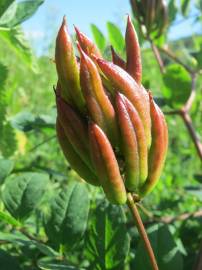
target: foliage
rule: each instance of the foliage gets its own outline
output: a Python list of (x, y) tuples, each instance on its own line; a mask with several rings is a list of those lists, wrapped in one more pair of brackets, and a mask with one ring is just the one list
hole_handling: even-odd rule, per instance
[[(57, 270), (61, 269), (84, 270), (90, 269), (109, 270), (150, 269), (144, 248), (126, 206), (120, 207), (112, 205), (105, 201), (104, 196), (100, 189), (85, 184), (64, 160), (55, 136), (55, 113), (53, 87), (56, 83), (55, 66), (47, 55), (37, 56), (33, 53), (21, 27), (21, 23), (30, 18), (44, 1), (27, 1), (1, 0), (0, 5), (0, 193), (1, 200), (0, 207), (0, 270), (27, 270), (44, 269)], [(201, 162), (191, 137), (180, 115), (169, 113), (166, 117), (169, 129), (169, 149), (165, 169), (157, 188), (141, 204), (141, 213), (161, 270), (171, 269), (188, 270), (193, 269), (202, 239), (201, 227), (202, 179)], [(195, 17), (193, 23), (201, 23), (201, 1), (181, 1), (169, 0), (169, 24), (163, 36), (155, 40), (154, 46), (162, 48), (169, 48), (182, 63), (177, 62), (166, 54), (160, 51), (166, 72), (162, 75), (149, 42), (142, 38), (140, 33), (144, 74), (143, 85), (151, 90), (159, 104), (165, 112), (178, 111), (183, 107), (190, 95), (192, 78), (188, 68), (197, 72), (195, 84), (196, 96), (189, 111), (193, 126), (199, 140), (202, 136), (202, 95), (201, 91), (202, 41), (201, 36), (193, 35), (181, 39), (169, 40), (168, 32), (179, 20), (189, 20), (192, 15), (194, 5)], [(109, 21), (106, 26), (107, 37), (92, 23), (91, 28), (94, 39), (103, 54), (109, 58), (109, 45), (112, 44), (117, 53), (125, 58), (124, 38), (119, 26)], [(133, 23), (137, 25), (135, 18)]]

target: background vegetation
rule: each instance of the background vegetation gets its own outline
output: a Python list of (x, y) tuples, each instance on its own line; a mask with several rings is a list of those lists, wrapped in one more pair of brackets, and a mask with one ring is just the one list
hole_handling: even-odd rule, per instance
[[(136, 229), (126, 208), (112, 205), (107, 202), (101, 190), (75, 180), (80, 178), (70, 168), (61, 153), (55, 134), (55, 120), (56, 114), (53, 87), (56, 83), (56, 73), (53, 58), (54, 38), (50, 46), (49, 55), (36, 56), (30, 48), (21, 27), (21, 23), (33, 15), (44, 1), (43, 0), (27, 1), (1, 0), (0, 7), (0, 189), (0, 270), (51, 269), (81, 269), (123, 270), (135, 269), (148, 270), (150, 267)], [(179, 13), (184, 21), (194, 14), (194, 23), (202, 24), (202, 1), (172, 0), (167, 1), (169, 9), (169, 22), (165, 34), (151, 42), (139, 35), (142, 49), (143, 65), (143, 86), (151, 89), (158, 103), (166, 114), (169, 131), (169, 150), (163, 175), (156, 188), (139, 206), (161, 270), (182, 270), (199, 269), (202, 258), (202, 166), (202, 146), (200, 140), (202, 133), (202, 36), (192, 35), (172, 41), (168, 39), (168, 29), (179, 22)], [(95, 42), (105, 56), (110, 59), (110, 44), (112, 44), (117, 52), (124, 57), (125, 52), (123, 35), (118, 25), (107, 21), (108, 36), (104, 36), (94, 23), (91, 27)], [(160, 55), (163, 62), (160, 67), (156, 58)], [(134, 23), (138, 30), (137, 23), (134, 17)]]

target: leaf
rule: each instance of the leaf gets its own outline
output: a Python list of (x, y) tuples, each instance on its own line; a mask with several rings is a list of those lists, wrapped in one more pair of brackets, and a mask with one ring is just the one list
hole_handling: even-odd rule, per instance
[(168, 8), (169, 20), (171, 24), (175, 19), (177, 15), (178, 11), (176, 4), (176, 1), (174, 0), (170, 0), (168, 6)]
[[(27, 0), (29, 1), (24, 1), (17, 3), (17, 6), (16, 6), (14, 15), (9, 20), (8, 19), (6, 24), (4, 23), (2, 24), (0, 20), (0, 26), (11, 28), (12, 28), (20, 24), (31, 17), (37, 10), (40, 5), (43, 4), (44, 0)], [(9, 10), (6, 11), (9, 12)], [(11, 6), (10, 8), (12, 8)]]
[(106, 44), (106, 42), (105, 38), (103, 34), (98, 28), (95, 24), (91, 24), (91, 29), (95, 42), (99, 49), (103, 52), (105, 48)]
[(0, 42), (2, 42), (6, 43), (8, 52), (10, 51), (18, 58), (25, 63), (28, 67), (34, 71), (36, 71), (37, 70), (36, 63), (34, 60), (34, 58), (32, 52), (28, 43), (24, 36), (24, 34), (21, 29), (20, 27), (15, 27), (15, 28), (3, 30), (0, 31)]
[(191, 88), (191, 80), (190, 76), (186, 70), (181, 66), (177, 64), (172, 64), (167, 67), (165, 72), (163, 75), (163, 79), (165, 86), (162, 90), (164, 96), (167, 100), (169, 105), (173, 107), (179, 107), (184, 104), (187, 100), (190, 94)]
[(114, 48), (119, 54), (123, 55), (124, 49), (125, 44), (123, 36), (119, 28), (114, 24), (110, 22), (107, 22), (107, 27), (108, 31), (109, 39), (111, 43), (111, 44)]
[(16, 148), (16, 140), (15, 133), (13, 129), (10, 124), (10, 122), (6, 121), (3, 123), (2, 134), (2, 138), (0, 142), (0, 149), (4, 157), (8, 158), (9, 157), (15, 152)]
[(4, 241), (10, 243), (18, 245), (29, 245), (30, 241), (27, 237), (20, 233), (16, 234), (14, 233), (10, 233), (0, 232), (0, 241)]
[(0, 220), (7, 223), (8, 224), (9, 224), (15, 227), (18, 227), (22, 224), (17, 220), (13, 218), (13, 217), (8, 214), (4, 212), (0, 211)]
[(0, 241), (4, 241), (12, 244), (18, 246), (22, 246), (29, 247), (33, 248), (34, 246), (38, 250), (43, 254), (52, 258), (55, 258), (60, 256), (60, 254), (54, 250), (49, 246), (45, 244), (32, 240), (31, 240), (26, 236), (20, 232), (10, 233), (6, 233), (0, 232)]
[(188, 14), (188, 13), (190, 6), (190, 0), (181, 0), (181, 9), (183, 16), (187, 16)]
[(0, 159), (0, 184), (2, 184), (4, 179), (10, 174), (13, 169), (14, 165), (14, 162), (10, 160), (2, 159)]
[[(3, 128), (6, 117), (6, 110), (7, 104), (5, 92), (5, 83), (8, 76), (8, 70), (6, 66), (0, 62), (0, 138), (3, 138)], [(2, 144), (0, 140), (0, 145)]]
[[(172, 236), (169, 230), (167, 225), (155, 225), (148, 230), (151, 243), (153, 249), (156, 257), (159, 268), (159, 269), (168, 270), (183, 270), (183, 259), (181, 253), (180, 253), (178, 248), (174, 241)], [(140, 241), (140, 242), (137, 249), (135, 258), (134, 263), (134, 265), (136, 269), (147, 270), (152, 270), (148, 257), (148, 256), (144, 254), (146, 253), (144, 245), (142, 241)]]
[(36, 241), (32, 241), (32, 245), (33, 243), (38, 250), (39, 250), (44, 254), (50, 257), (58, 257), (59, 255), (59, 253), (54, 250), (50, 247), (49, 246), (42, 243), (40, 243)]
[(16, 1), (11, 1), (13, 2), (9, 5), (0, 18), (0, 27), (6, 27), (4, 28), (8, 27), (6, 26), (8, 22), (14, 18), (17, 8), (17, 4)]
[(79, 268), (69, 265), (68, 265), (65, 263), (60, 261), (54, 260), (52, 260), (48, 258), (44, 258), (40, 260), (39, 260), (37, 264), (40, 269), (45, 270), (84, 270), (83, 268)]
[(1, 270), (19, 270), (21, 269), (19, 265), (17, 260), (7, 252), (1, 249), (0, 250), (0, 262)]
[(1, 0), (0, 5), (0, 18), (3, 14), (7, 9), (15, 0)]
[(55, 121), (55, 116), (45, 115), (36, 116), (30, 112), (24, 111), (25, 112), (21, 112), (14, 116), (11, 121), (13, 127), (19, 130), (24, 132), (28, 132), (34, 129), (45, 128), (55, 128), (55, 124), (56, 120)]
[(197, 52), (193, 52), (192, 55), (196, 60), (197, 62), (197, 67), (199, 70), (202, 69), (202, 45), (200, 42), (199, 46), (199, 50)]
[(194, 174), (194, 178), (197, 182), (202, 183), (202, 174)]
[(86, 188), (85, 184), (73, 181), (68, 183), (67, 187), (63, 188), (57, 195), (54, 199), (52, 203), (50, 216), (47, 219), (45, 226), (47, 234), (50, 240), (58, 245), (61, 244), (65, 245), (67, 248), (72, 249), (82, 237), (86, 229), (88, 217), (89, 209), (89, 204), (90, 204), (88, 192)]
[(129, 251), (130, 241), (125, 224), (125, 216), (122, 207), (114, 205), (107, 203), (102, 203), (97, 206), (88, 234), (87, 241), (87, 249), (88, 257), (91, 263), (91, 269), (107, 270), (108, 269), (112, 270), (113, 269), (124, 269), (124, 263)]
[(37, 173), (24, 173), (17, 176), (10, 177), (6, 180), (5, 184), (5, 188), (2, 195), (4, 204), (6, 208), (12, 216), (19, 219), (23, 219), (27, 218), (36, 207), (39, 203), (45, 191), (49, 178), (47, 174)]

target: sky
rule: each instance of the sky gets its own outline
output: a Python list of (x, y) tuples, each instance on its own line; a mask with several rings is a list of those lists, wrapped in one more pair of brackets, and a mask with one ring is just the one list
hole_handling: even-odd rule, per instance
[[(96, 24), (101, 31), (106, 35), (106, 22), (111, 21), (120, 26), (124, 33), (124, 29), (126, 20), (126, 15), (131, 12), (129, 2), (129, 0), (101, 0), (97, 1), (91, 0), (45, 0), (44, 4), (40, 6), (38, 10), (30, 19), (23, 23), (23, 27), (26, 34), (27, 38), (31, 40), (31, 43), (37, 53), (40, 54), (45, 50), (49, 44), (48, 40), (53, 39), (61, 23), (63, 15), (67, 15), (68, 27), (71, 34), (73, 31), (73, 25), (76, 25), (79, 29), (90, 37), (92, 37), (90, 29), (90, 24), (92, 23)], [(175, 27), (174, 27), (170, 33), (170, 38), (181, 37), (185, 36), (192, 32), (193, 28), (189, 19), (188, 22), (179, 24)], [(193, 31), (200, 31), (197, 27)]]

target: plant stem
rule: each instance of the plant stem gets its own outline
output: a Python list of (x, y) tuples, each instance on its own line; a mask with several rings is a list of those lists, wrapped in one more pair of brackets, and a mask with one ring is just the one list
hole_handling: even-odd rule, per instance
[(138, 211), (138, 209), (135, 202), (134, 201), (131, 193), (128, 193), (127, 196), (128, 200), (127, 201), (128, 206), (134, 218), (140, 235), (142, 239), (149, 257), (151, 265), (153, 270), (157, 270), (159, 269), (157, 264), (156, 259), (154, 255), (153, 248), (152, 250), (151, 244), (148, 237), (143, 223)]
[(149, 39), (150, 44), (155, 57), (159, 66), (161, 73), (162, 75), (165, 71), (165, 69), (164, 64), (158, 49), (151, 39)]

